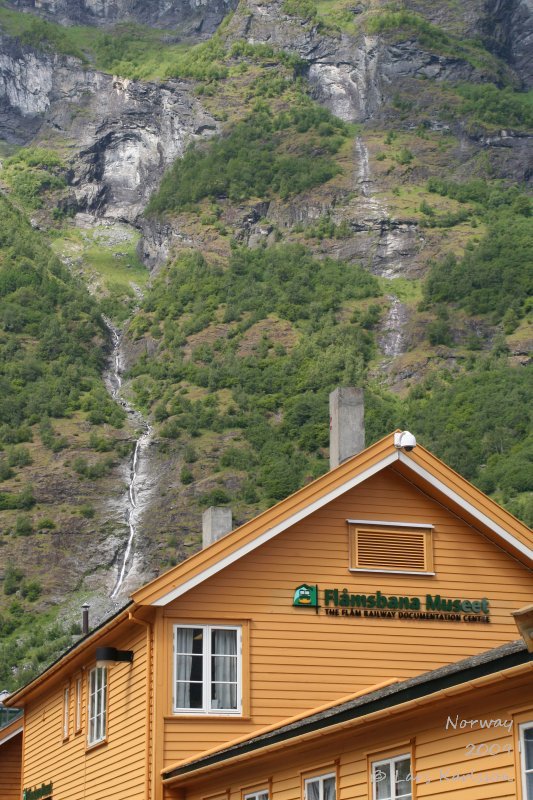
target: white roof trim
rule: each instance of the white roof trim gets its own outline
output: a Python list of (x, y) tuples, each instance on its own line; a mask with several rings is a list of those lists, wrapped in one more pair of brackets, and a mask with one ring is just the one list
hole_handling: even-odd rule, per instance
[[(272, 528), (264, 532), (256, 538), (198, 574), (154, 601), (151, 605), (161, 607), (171, 602), (241, 558), (272, 539), (277, 535), (356, 486), (365, 481), (397, 460), (412, 470), (449, 498), (460, 505), (470, 514), (529, 559), (533, 559), (533, 551), (517, 539), (511, 534), (420, 465), (415, 462), (400, 450), (396, 450), (375, 464), (315, 501)], [(363, 524), (372, 524), (372, 521), (365, 520)]]
[(401, 527), (410, 528), (433, 529), (435, 525), (428, 523), (413, 523), (401, 522), (381, 521), (356, 519), (347, 519), (346, 522), (350, 524), (356, 524), (366, 526), (378, 526)]
[(164, 606), (176, 599), (207, 579), (267, 542), (285, 530), (338, 497), (371, 477), (375, 474), (399, 459), (399, 450), (390, 454), (358, 475), (352, 478), (291, 516), (272, 528), (264, 532), (255, 539), (201, 572), (194, 577), (168, 592), (151, 604), (154, 606)]
[(20, 727), (13, 731), (8, 735), (3, 738), (0, 738), (0, 746), (1, 746), (17, 735), (23, 731), (23, 726), (21, 725)]
[(533, 550), (524, 544), (493, 520), (466, 500), (460, 495), (437, 478), (433, 474), (401, 452), (399, 454), (401, 463), (408, 467), (454, 502), (458, 503), (467, 512), (528, 558), (533, 560)]

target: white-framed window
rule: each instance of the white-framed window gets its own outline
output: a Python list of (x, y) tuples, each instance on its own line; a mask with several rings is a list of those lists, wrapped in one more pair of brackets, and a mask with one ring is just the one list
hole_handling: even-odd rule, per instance
[(63, 740), (68, 739), (69, 735), (69, 708), (70, 692), (68, 686), (64, 688), (63, 701)]
[(82, 695), (82, 680), (80, 676), (76, 681), (75, 716), (75, 732), (77, 733), (81, 730), (82, 724), (81, 717)]
[(372, 762), (372, 770), (373, 800), (412, 800), (411, 758), (410, 754), (404, 754), (391, 758)]
[(196, 625), (174, 625), (174, 690), (173, 709), (175, 713), (242, 714), (242, 632), (240, 626)]
[(522, 800), (533, 800), (533, 721), (520, 725), (520, 740), (521, 762), (521, 774), (522, 790), (523, 796)]
[(335, 773), (329, 773), (306, 779), (304, 780), (305, 800), (336, 800), (336, 777)]
[(267, 789), (257, 791), (250, 793), (244, 794), (244, 800), (269, 800), (269, 793)]
[(95, 667), (89, 673), (89, 682), (88, 723), (88, 744), (92, 745), (102, 741), (106, 738), (107, 696), (107, 667)]

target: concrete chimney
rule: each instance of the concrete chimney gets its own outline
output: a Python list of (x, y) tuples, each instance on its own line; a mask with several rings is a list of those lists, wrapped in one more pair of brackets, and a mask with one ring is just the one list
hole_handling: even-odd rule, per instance
[(232, 514), (231, 508), (223, 507), (210, 507), (202, 514), (202, 543), (203, 549), (219, 539), (223, 536), (231, 531), (233, 527)]
[(352, 456), (364, 449), (365, 445), (364, 410), (364, 398), (363, 389), (350, 387), (336, 388), (329, 396), (330, 414), (330, 469), (334, 468)]

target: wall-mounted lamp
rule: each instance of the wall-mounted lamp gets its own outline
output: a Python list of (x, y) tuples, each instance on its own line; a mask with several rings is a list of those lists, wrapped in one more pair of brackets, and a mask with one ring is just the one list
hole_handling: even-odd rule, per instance
[(529, 652), (533, 652), (533, 604), (532, 604), (522, 608), (515, 612), (512, 612), (515, 622), (522, 637), (526, 643)]
[(133, 651), (129, 650), (119, 650), (113, 647), (100, 647), (96, 649), (96, 659), (97, 667), (107, 667), (119, 662), (133, 663)]

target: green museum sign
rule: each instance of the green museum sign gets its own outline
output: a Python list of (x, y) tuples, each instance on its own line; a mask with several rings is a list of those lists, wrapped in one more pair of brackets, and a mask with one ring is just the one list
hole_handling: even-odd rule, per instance
[(43, 784), (39, 787), (31, 789), (25, 788), (22, 794), (22, 800), (41, 800), (44, 798), (51, 798), (53, 791), (53, 785), (52, 781), (47, 784)]
[(319, 589), (317, 585), (304, 583), (296, 588), (293, 597), (293, 606), (323, 609), (325, 614), (330, 616), (359, 617), (375, 617), (401, 619), (419, 619), (445, 621), (490, 622), (489, 600), (485, 598), (479, 599), (449, 598), (436, 594), (426, 594), (423, 598), (403, 595), (388, 595), (379, 590), (371, 594), (352, 593), (347, 589), (327, 588), (322, 591), (322, 603), (319, 602)]

